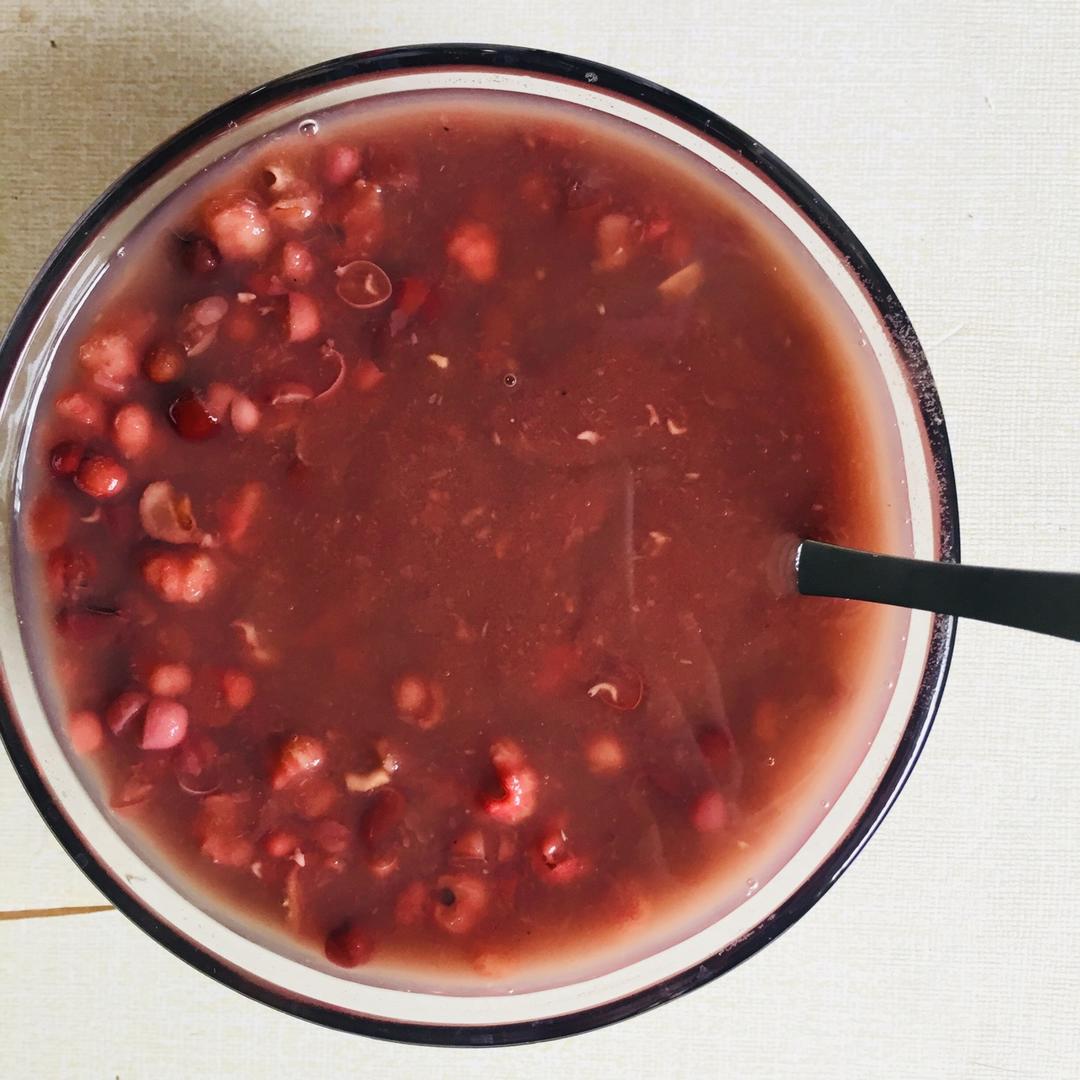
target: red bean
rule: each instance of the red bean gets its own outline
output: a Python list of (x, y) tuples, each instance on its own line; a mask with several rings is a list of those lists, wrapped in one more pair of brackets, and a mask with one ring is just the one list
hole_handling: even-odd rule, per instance
[(176, 491), (169, 481), (154, 481), (145, 488), (140, 498), (138, 508), (139, 520), (143, 530), (149, 537), (173, 544), (200, 543), (205, 535), (199, 528), (192, 509), (190, 497)]
[(221, 418), (220, 414), (212, 412), (205, 398), (194, 391), (188, 390), (175, 399), (169, 407), (168, 414), (173, 426), (179, 435), (187, 440), (198, 441), (207, 439), (218, 433)]
[(150, 447), (153, 431), (153, 421), (150, 413), (142, 404), (130, 403), (120, 407), (113, 420), (114, 441), (122, 454), (129, 459), (134, 459), (143, 455)]
[(271, 296), (284, 296), (289, 290), (278, 274), (272, 273), (268, 270), (263, 270), (249, 275), (246, 280), (247, 291), (260, 298)]
[(505, 824), (516, 825), (530, 817), (536, 808), (540, 783), (538, 773), (527, 764), (523, 751), (517, 744), (505, 739), (492, 744), (491, 761), (499, 787), (497, 793), (484, 793), (480, 800), (481, 808), (495, 819)]
[(138, 370), (138, 356), (134, 344), (128, 335), (119, 331), (93, 333), (80, 347), (78, 356), (80, 365), (98, 387), (111, 394), (121, 394), (125, 391)]
[(185, 365), (185, 352), (178, 343), (169, 341), (156, 344), (148, 352), (143, 361), (143, 373), (153, 382), (160, 384), (176, 381), (182, 376)]
[(151, 556), (143, 565), (143, 578), (166, 602), (194, 604), (201, 602), (214, 587), (217, 579), (217, 568), (209, 555), (200, 552), (191, 554), (163, 553)]
[(252, 433), (258, 428), (261, 417), (260, 411), (255, 403), (247, 395), (239, 394), (232, 400), (230, 407), (230, 417), (234, 430), (241, 435), (246, 435)]
[(605, 911), (611, 926), (619, 926), (642, 921), (650, 912), (651, 904), (640, 884), (633, 880), (617, 879), (606, 896)]
[(266, 837), (263, 842), (264, 851), (273, 858), (283, 859), (292, 856), (299, 846), (299, 838), (292, 832), (281, 830), (273, 830)]
[(447, 254), (451, 260), (459, 264), (468, 276), (478, 283), (487, 283), (495, 277), (498, 267), (498, 243), (495, 233), (488, 225), (477, 222), (466, 222), (459, 225), (452, 234), (447, 245)]
[(585, 753), (588, 766), (593, 773), (600, 775), (610, 775), (620, 772), (625, 764), (625, 752), (619, 740), (611, 733), (599, 733), (590, 738), (586, 744)]
[(258, 338), (261, 327), (261, 320), (257, 310), (252, 308), (251, 304), (239, 304), (232, 307), (222, 322), (221, 329), (226, 339), (234, 343), (245, 344), (253, 342)]
[(221, 681), (224, 698), (230, 709), (240, 711), (246, 708), (254, 698), (255, 689), (254, 682), (250, 676), (240, 670), (229, 668), (222, 673)]
[(293, 735), (287, 740), (278, 753), (276, 760), (271, 770), (270, 781), (273, 790), (280, 790), (318, 769), (323, 765), (326, 754), (325, 748), (320, 740), (308, 735)]
[(727, 773), (734, 761), (734, 742), (732, 736), (726, 727), (710, 726), (698, 731), (696, 737), (699, 749), (714, 775), (721, 776)]
[(720, 792), (714, 790), (706, 792), (696, 800), (691, 810), (691, 823), (698, 832), (710, 832), (720, 830), (727, 826), (730, 820), (730, 813), (727, 801)]
[(174, 698), (185, 694), (191, 689), (192, 681), (192, 675), (190, 667), (183, 663), (167, 663), (156, 665), (151, 672), (147, 684), (151, 692), (158, 697)]
[(359, 832), (366, 848), (369, 865), (378, 876), (385, 876), (396, 869), (399, 861), (399, 851), (405, 839), (403, 832), (406, 803), (404, 796), (393, 787), (383, 787), (378, 790), (369, 803), (360, 824)]
[(433, 896), (432, 912), (436, 924), (449, 933), (466, 934), (475, 928), (488, 907), (488, 888), (481, 879), (463, 874), (443, 875), (437, 881)]
[(355, 921), (351, 920), (343, 924), (326, 936), (324, 948), (325, 957), (332, 963), (343, 968), (355, 968), (368, 962), (374, 953), (374, 943), (370, 933)]
[(220, 254), (214, 245), (207, 239), (200, 237), (191, 237), (181, 240), (181, 258), (184, 266), (191, 273), (197, 276), (207, 276), (214, 273), (220, 265)]
[(312, 279), (315, 273), (315, 261), (309, 249), (301, 242), (294, 240), (288, 240), (283, 246), (281, 256), (281, 278), (288, 284), (292, 286), (302, 286), (308, 284)]
[(264, 166), (262, 174), (262, 180), (270, 194), (276, 197), (281, 197), (287, 194), (295, 193), (306, 186), (290, 165), (282, 161), (270, 163)]
[(292, 792), (292, 800), (297, 811), (301, 816), (309, 820), (314, 820), (325, 816), (333, 811), (341, 799), (342, 791), (333, 781), (316, 775), (297, 784)]
[(42, 552), (50, 551), (62, 545), (66, 539), (71, 525), (72, 511), (68, 502), (56, 495), (44, 491), (30, 505), (27, 524), (26, 537), (27, 546), (33, 551)]
[(100, 397), (94, 394), (80, 391), (73, 391), (60, 395), (55, 402), (55, 411), (63, 419), (96, 432), (104, 431), (105, 422), (105, 409)]
[(223, 419), (228, 412), (231, 404), (236, 395), (236, 389), (229, 384), (220, 382), (211, 382), (203, 395), (203, 401), (208, 412), (213, 416)]
[(75, 486), (89, 496), (99, 500), (112, 498), (120, 494), (126, 486), (128, 477), (127, 470), (113, 458), (104, 455), (90, 454), (83, 459), (74, 477)]
[(262, 209), (253, 199), (243, 196), (234, 196), (226, 200), (213, 202), (205, 211), (205, 223), (211, 238), (223, 258), (228, 261), (245, 261), (256, 260), (268, 252), (272, 241), (270, 222)]
[(122, 692), (108, 707), (105, 714), (105, 719), (111, 732), (115, 735), (120, 735), (125, 732), (146, 707), (150, 699), (145, 692), (136, 690)]
[(249, 866), (254, 853), (254, 848), (250, 841), (242, 837), (231, 837), (211, 834), (201, 844), (199, 851), (217, 865), (238, 868)]
[(331, 819), (323, 819), (315, 824), (313, 831), (314, 840), (321, 850), (327, 854), (334, 855), (339, 855), (347, 851), (353, 840), (353, 835), (351, 830), (339, 821)]
[(185, 351), (188, 358), (195, 358), (206, 352), (215, 341), (222, 321), (228, 313), (229, 305), (225, 297), (218, 295), (212, 295), (200, 299), (184, 308), (181, 314), (178, 330), (178, 338)]
[(439, 683), (427, 680), (421, 676), (410, 673), (400, 678), (393, 686), (392, 693), (393, 702), (399, 718), (405, 722), (425, 730), (436, 726), (443, 720), (445, 712), (445, 693)]
[(190, 305), (188, 312), (192, 322), (200, 326), (212, 326), (220, 322), (228, 312), (229, 306), (228, 300), (224, 296), (218, 295), (210, 295), (199, 300)]
[(287, 323), (287, 337), (290, 342), (297, 343), (308, 340), (316, 335), (320, 328), (320, 318), (318, 306), (310, 296), (302, 293), (290, 292), (288, 296)]
[(593, 267), (607, 271), (623, 268), (629, 260), (631, 252), (631, 220), (627, 215), (616, 213), (604, 215), (597, 224), (596, 237), (596, 245), (597, 257)]
[(355, 177), (360, 165), (361, 157), (360, 151), (354, 146), (339, 143), (328, 146), (324, 152), (322, 164), (322, 176), (325, 183), (332, 187), (342, 187)]
[(91, 553), (85, 550), (62, 545), (50, 553), (46, 565), (46, 574), (51, 595), (57, 599), (73, 600), (87, 590), (97, 571), (97, 561)]
[(385, 373), (373, 362), (365, 359), (360, 361), (355, 371), (353, 378), (354, 385), (362, 392), (369, 392), (375, 389), (385, 378)]
[(416, 715), (421, 714), (427, 704), (429, 697), (429, 692), (426, 682), (418, 676), (408, 675), (398, 680), (394, 687), (394, 703), (399, 714)]
[(141, 742), (142, 749), (153, 750), (162, 750), (171, 749), (184, 740), (188, 729), (188, 710), (181, 704), (168, 698), (154, 697), (148, 703)]
[(547, 884), (558, 885), (569, 884), (579, 879), (592, 867), (588, 859), (572, 853), (569, 848), (566, 832), (560, 827), (554, 827), (541, 837), (537, 846), (534, 862), (539, 878)]
[(68, 721), (68, 733), (71, 744), (76, 753), (83, 755), (91, 754), (100, 749), (104, 742), (104, 736), (100, 719), (96, 714), (90, 711), (80, 711), (72, 714)]
[(69, 476), (75, 473), (85, 453), (85, 447), (82, 443), (68, 440), (57, 444), (50, 453), (50, 468), (53, 474), (60, 477)]

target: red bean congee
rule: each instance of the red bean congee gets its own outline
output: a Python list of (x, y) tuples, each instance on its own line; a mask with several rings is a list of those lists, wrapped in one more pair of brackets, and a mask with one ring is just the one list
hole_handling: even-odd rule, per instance
[(137, 228), (63, 336), (34, 425), (20, 528), (29, 557), (24, 599), (58, 727), (100, 799), (179, 880), (241, 921), (360, 978), (425, 969), (501, 985), (545, 963), (568, 968), (687, 933), (734, 906), (771, 876), (827, 811), (879, 724), (904, 625), (896, 613), (794, 594), (778, 569), (786, 537), (810, 536), (873, 548), (894, 546), (904, 527), (862, 343), (825, 284), (757, 203), (681, 150), (578, 109), (472, 94), (355, 107), (256, 142), (182, 189)]

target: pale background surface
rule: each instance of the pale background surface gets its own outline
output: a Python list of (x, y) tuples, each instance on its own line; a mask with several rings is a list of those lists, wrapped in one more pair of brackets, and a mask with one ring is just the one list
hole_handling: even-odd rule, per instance
[[(1074, 3), (753, 3), (489, 3), (322, 0), (317, 4), (225, 0), (214, 4), (0, 1), (0, 321), (7, 319), (31, 276), (75, 216), (128, 164), (203, 110), (267, 78), (340, 53), (415, 41), (481, 40), (561, 49), (637, 72), (686, 93), (748, 130), (811, 181), (860, 236), (896, 288), (928, 350), (945, 406), (956, 456), (965, 560), (1078, 570), (1080, 547), (1080, 6)], [(115, 913), (0, 923), (0, 1077), (123, 1078), (362, 1075), (366, 1077), (581, 1076), (904, 1078), (1070, 1077), (1080, 1075), (1080, 833), (1076, 800), (1080, 775), (1080, 647), (969, 624), (961, 628), (946, 702), (920, 766), (886, 825), (836, 889), (788, 935), (722, 981), (642, 1018), (562, 1043), (497, 1052), (447, 1052), (381, 1044), (321, 1030), (255, 1005), (185, 967)], [(40, 823), (4, 757), (0, 765), (0, 908), (4, 910), (101, 902)]]

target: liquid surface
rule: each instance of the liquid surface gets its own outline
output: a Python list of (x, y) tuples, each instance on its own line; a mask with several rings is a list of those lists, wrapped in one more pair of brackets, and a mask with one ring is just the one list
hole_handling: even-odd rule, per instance
[(218, 166), (146, 221), (65, 337), (34, 432), (22, 536), (39, 564), (37, 629), (64, 702), (70, 746), (96, 768), (105, 805), (144, 835), (181, 876), (340, 968), (463, 973), (498, 985), (539, 962), (577, 964), (593, 950), (662, 933), (677, 911), (708, 919), (759, 884), (841, 788), (878, 723), (899, 616), (860, 605), (794, 596), (780, 568), (784, 541), (799, 535), (886, 549), (897, 532), (890, 479), (853, 336), (750, 202), (664, 148), (571, 109), (433, 99), (279, 135)]

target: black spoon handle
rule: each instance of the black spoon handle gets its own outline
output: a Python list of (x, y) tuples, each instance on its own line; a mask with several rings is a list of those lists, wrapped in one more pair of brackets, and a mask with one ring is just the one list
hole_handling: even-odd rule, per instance
[(991, 568), (887, 556), (808, 540), (801, 542), (796, 553), (796, 580), (800, 594), (863, 600), (976, 619), (1080, 641), (1080, 574)]

